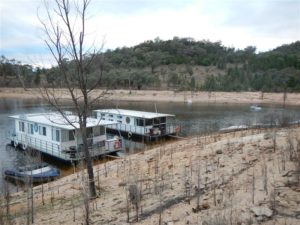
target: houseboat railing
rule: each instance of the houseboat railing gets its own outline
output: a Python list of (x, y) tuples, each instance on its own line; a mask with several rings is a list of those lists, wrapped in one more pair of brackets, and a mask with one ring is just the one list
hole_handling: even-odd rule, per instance
[(124, 124), (114, 124), (112, 125), (108, 125), (107, 128), (118, 130), (134, 134), (149, 136), (166, 135), (178, 133), (180, 129), (179, 126), (171, 124), (172, 125), (159, 124), (152, 127), (148, 127), (136, 126)]
[[(60, 158), (64, 160), (72, 161), (76, 161), (84, 158), (83, 145), (75, 146), (64, 148), (61, 147), (60, 143), (55, 143), (30, 136), (26, 134), (22, 134), (18, 133), (17, 134), (8, 132), (8, 139), (18, 144), (22, 144), (24, 147), (28, 147), (53, 156)], [(89, 145), (89, 149), (91, 157), (94, 157), (111, 152), (122, 150), (123, 146), (123, 139), (109, 139), (111, 140), (100, 141), (102, 142), (93, 143)]]

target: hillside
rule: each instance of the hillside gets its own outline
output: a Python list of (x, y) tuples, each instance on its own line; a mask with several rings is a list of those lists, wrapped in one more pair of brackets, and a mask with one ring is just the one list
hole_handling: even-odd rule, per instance
[[(220, 91), (250, 91), (281, 92), (285, 91), (294, 92), (300, 91), (300, 42), (283, 45), (267, 52), (257, 53), (255, 46), (250, 46), (242, 50), (224, 46), (221, 42), (197, 41), (190, 38), (181, 38), (175, 37), (171, 40), (163, 41), (158, 38), (154, 40), (150, 40), (130, 48), (126, 47), (108, 50), (104, 53), (86, 56), (86, 64), (90, 64), (85, 72), (89, 74), (88, 84), (93, 85), (102, 74), (101, 86), (116, 89), (126, 88), (131, 89), (156, 89)], [(57, 68), (45, 69), (38, 68), (34, 69), (29, 65), (23, 65), (15, 60), (7, 59), (2, 55), (0, 71), (0, 83), (4, 86), (38, 86), (42, 82), (47, 85), (52, 85), (56, 87), (64, 85), (61, 79), (60, 73)], [(64, 63), (68, 73), (72, 73), (74, 65), (71, 59), (65, 59)]]
[[(83, 224), (88, 220), (90, 224), (187, 224), (218, 225), (239, 224), (262, 224), (267, 225), (282, 224), (297, 225), (300, 220), (300, 155), (299, 150), (300, 128), (289, 128), (287, 129), (251, 130), (205, 136), (199, 136), (160, 145), (152, 149), (147, 149), (139, 154), (131, 155), (123, 159), (117, 159), (94, 167), (99, 197), (86, 204), (86, 188), (81, 181), (87, 178), (81, 171), (53, 182), (34, 188), (33, 212), (34, 224)], [(17, 224), (25, 224), (27, 220), (31, 220), (31, 202), (30, 193), (22, 191), (9, 197), (7, 202), (2, 199), (3, 206), (0, 210), (0, 215), (4, 215), (8, 201), (10, 217), (1, 217), (4, 222), (8, 218)]]

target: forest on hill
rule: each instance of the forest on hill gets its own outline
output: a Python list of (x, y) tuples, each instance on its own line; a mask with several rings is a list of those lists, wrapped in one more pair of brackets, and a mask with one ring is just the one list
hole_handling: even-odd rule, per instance
[[(224, 46), (219, 42), (212, 42), (207, 40), (197, 41), (191, 38), (175, 38), (165, 41), (158, 39), (147, 41), (133, 47), (126, 47), (109, 50), (102, 53), (86, 56), (85, 63), (90, 63), (85, 72), (89, 74), (88, 84), (93, 85), (101, 73), (102, 77), (100, 87), (114, 88), (173, 90), (183, 91), (188, 90), (199, 91), (254, 91), (277, 92), (287, 91), (300, 92), (300, 41), (278, 47), (266, 52), (257, 53), (255, 46), (250, 46), (242, 50)], [(35, 87), (41, 85), (52, 85), (58, 87), (63, 86), (61, 75), (56, 67), (48, 68), (35, 68), (30, 65), (25, 65), (18, 61), (1, 56), (0, 67), (0, 85), (7, 87), (21, 86), (26, 87)], [(71, 60), (65, 59), (65, 68), (70, 74), (75, 65)]]

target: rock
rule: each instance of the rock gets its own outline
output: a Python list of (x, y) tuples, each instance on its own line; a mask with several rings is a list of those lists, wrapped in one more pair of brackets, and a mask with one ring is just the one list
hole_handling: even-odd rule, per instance
[(197, 213), (202, 210), (206, 210), (210, 208), (209, 204), (208, 203), (204, 203), (200, 205), (198, 205), (200, 206), (196, 208), (192, 208), (192, 212), (195, 213)]
[(221, 149), (217, 149), (219, 150), (216, 150), (216, 154), (222, 154), (223, 153)]
[(210, 207), (208, 203), (202, 203), (204, 204), (200, 205), (200, 209), (203, 210), (209, 209)]
[(252, 207), (251, 210), (255, 215), (257, 217), (263, 217), (261, 216), (271, 217), (273, 215), (273, 211), (269, 208), (266, 206), (255, 206), (257, 207)]
[(180, 221), (180, 217), (176, 216), (174, 216), (173, 218), (172, 216), (172, 221), (175, 223), (179, 221)]

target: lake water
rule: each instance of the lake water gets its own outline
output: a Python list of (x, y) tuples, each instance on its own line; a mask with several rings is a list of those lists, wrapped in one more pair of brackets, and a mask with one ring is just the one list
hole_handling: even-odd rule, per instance
[[(209, 132), (216, 131), (222, 128), (234, 125), (252, 124), (259, 123), (269, 123), (275, 118), (281, 122), (285, 118), (295, 121), (300, 119), (300, 111), (299, 107), (285, 107), (269, 105), (264, 105), (262, 111), (254, 112), (250, 112), (250, 105), (244, 105), (224, 104), (222, 105), (208, 104), (163, 103), (135, 102), (123, 102), (117, 104), (110, 102), (96, 108), (122, 108), (147, 111), (156, 111), (163, 113), (175, 114), (177, 123), (181, 125), (181, 136), (202, 134)], [(10, 168), (15, 166), (24, 164), (28, 159), (21, 151), (17, 151), (13, 148), (7, 146), (8, 140), (6, 139), (7, 131), (12, 128), (13, 124), (8, 118), (8, 115), (37, 112), (47, 112), (51, 108), (41, 101), (23, 100), (11, 100), (0, 99), (0, 168), (1, 174), (5, 168)], [(61, 163), (57, 163), (52, 159), (44, 159), (49, 163), (59, 167), (63, 175), (71, 172), (72, 168)], [(129, 152), (134, 152), (136, 147), (141, 147), (139, 143), (131, 143)], [(4, 181), (1, 175), (0, 179), (0, 195)], [(17, 189), (11, 182), (9, 184), (12, 191)]]

